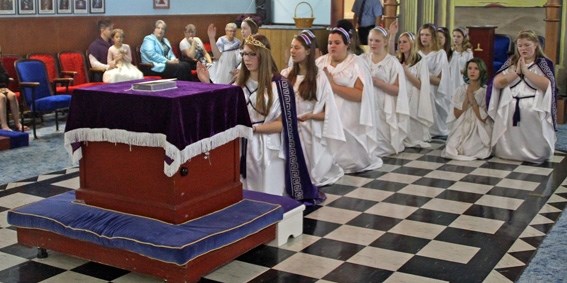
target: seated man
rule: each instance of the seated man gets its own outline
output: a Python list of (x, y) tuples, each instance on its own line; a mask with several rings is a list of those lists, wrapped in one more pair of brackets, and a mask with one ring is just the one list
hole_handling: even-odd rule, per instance
[(148, 75), (158, 75), (164, 78), (176, 78), (180, 80), (190, 81), (194, 80), (190, 72), (190, 67), (189, 63), (181, 61), (174, 55), (169, 41), (164, 37), (166, 29), (166, 22), (159, 20), (155, 22), (153, 34), (145, 36), (140, 50), (141, 54), (142, 63), (152, 64), (151, 73)]
[[(102, 70), (106, 70), (111, 69), (115, 67), (113, 62), (107, 62), (108, 49), (112, 46), (111, 34), (113, 29), (113, 23), (108, 19), (104, 19), (99, 21), (98, 21), (97, 25), (100, 31), (100, 36), (91, 43), (88, 48), (89, 57), (88, 59), (90, 64), (92, 68)], [(100, 76), (95, 78), (94, 77), (94, 81), (102, 81), (102, 75), (98, 74)]]

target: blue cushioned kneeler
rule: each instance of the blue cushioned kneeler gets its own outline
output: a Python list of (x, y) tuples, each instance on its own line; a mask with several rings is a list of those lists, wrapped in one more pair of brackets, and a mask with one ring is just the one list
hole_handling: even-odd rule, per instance
[(30, 145), (29, 144), (29, 135), (27, 132), (13, 131), (0, 130), (0, 136), (9, 137), (10, 139), (10, 148), (16, 148), (26, 146)]
[(104, 209), (75, 202), (75, 192), (72, 191), (14, 209), (8, 212), (8, 223), (19, 228), (35, 229), (52, 232), (69, 238), (96, 244), (101, 246), (129, 251), (160, 261), (177, 265), (183, 265), (204, 254), (226, 246), (275, 224), (283, 218), (283, 212), (281, 206), (268, 203), (245, 199), (235, 204), (205, 216), (180, 224), (172, 224), (149, 218), (132, 215)]
[(247, 190), (243, 190), (243, 197), (246, 199), (261, 201), (264, 201), (269, 203), (281, 205), (283, 209), (284, 213), (290, 211), (295, 208), (300, 206), (303, 204), (292, 198), (284, 196), (280, 196), (263, 193), (254, 191)]

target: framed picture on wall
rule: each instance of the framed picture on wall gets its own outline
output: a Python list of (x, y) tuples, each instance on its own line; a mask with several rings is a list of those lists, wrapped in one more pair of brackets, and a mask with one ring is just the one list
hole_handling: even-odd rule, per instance
[(99, 13), (105, 13), (105, 0), (91, 0), (90, 11), (90, 12), (94, 14)]
[(36, 14), (36, 8), (35, 1), (33, 0), (18, 0), (18, 13), (23, 15), (32, 14)]
[(88, 0), (73, 0), (73, 9), (75, 14), (84, 14), (88, 13), (88, 9), (89, 5)]
[(12, 15), (16, 13), (16, 9), (15, 0), (0, 0), (0, 15)]
[(58, 14), (71, 14), (72, 12), (72, 0), (57, 0), (57, 10)]
[(55, 0), (38, 0), (38, 13), (41, 14), (55, 14)]
[(153, 2), (153, 8), (156, 9), (169, 9), (170, 7), (170, 0), (152, 0)]

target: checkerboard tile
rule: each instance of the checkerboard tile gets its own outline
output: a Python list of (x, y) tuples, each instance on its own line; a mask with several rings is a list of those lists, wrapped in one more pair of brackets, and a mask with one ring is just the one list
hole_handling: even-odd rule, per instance
[[(304, 233), (280, 247), (263, 244), (204, 277), (200, 282), (471, 282), (515, 282), (529, 263), (543, 239), (567, 205), (567, 162), (560, 152), (549, 162), (539, 165), (491, 158), (486, 160), (468, 161), (447, 160), (439, 156), (444, 144), (440, 141), (433, 141), (431, 149), (409, 149), (398, 155), (383, 158), (385, 165), (377, 170), (346, 175), (335, 184), (321, 188), (328, 196), (323, 204), (307, 208), (304, 214)], [(37, 249), (17, 245), (16, 230), (5, 221), (9, 209), (80, 187), (78, 168), (71, 168), (0, 186), (0, 282), (12, 282), (24, 278), (26, 282), (162, 282), (157, 278), (96, 263), (49, 251), (49, 258), (36, 258)]]

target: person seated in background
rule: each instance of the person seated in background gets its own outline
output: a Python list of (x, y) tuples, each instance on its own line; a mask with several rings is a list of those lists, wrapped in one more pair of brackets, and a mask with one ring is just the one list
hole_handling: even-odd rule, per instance
[(169, 41), (165, 36), (167, 25), (163, 20), (157, 20), (154, 25), (154, 29), (153, 33), (144, 37), (140, 52), (142, 63), (153, 64), (150, 75), (157, 75), (163, 78), (176, 78), (180, 80), (189, 81), (193, 80), (193, 77), (190, 72), (191, 67), (189, 63), (179, 60), (173, 53), (171, 45)]
[(129, 45), (123, 43), (124, 37), (124, 31), (121, 29), (114, 29), (112, 33), (112, 38), (115, 44), (109, 48), (107, 61), (112, 62), (115, 67), (105, 72), (103, 76), (103, 82), (110, 83), (141, 79), (143, 78), (143, 73), (131, 64), (132, 60), (132, 54)]
[(181, 58), (188, 62), (191, 66), (191, 69), (196, 69), (196, 62), (200, 62), (206, 65), (212, 63), (211, 57), (205, 49), (204, 45), (202, 41), (199, 37), (196, 37), (196, 27), (192, 24), (188, 24), (185, 28), (184, 35), (186, 36), (179, 42), (179, 47), (181, 54)]
[(19, 107), (17, 98), (14, 92), (13, 92), (6, 87), (9, 82), (9, 77), (5, 71), (2, 65), (0, 65), (0, 126), (2, 130), (7, 130), (9, 131), (13, 130), (9, 127), (7, 119), (7, 109), (8, 105), (9, 105), (14, 123), (14, 128), (19, 131), (28, 130), (26, 126), (22, 125), (20, 119)]
[[(88, 58), (91, 68), (101, 70), (103, 71), (115, 67), (113, 62), (107, 62), (108, 55), (108, 51), (112, 44), (111, 36), (113, 28), (113, 23), (108, 19), (98, 20), (97, 25), (100, 32), (100, 36), (91, 43), (88, 48)], [(94, 81), (102, 81), (102, 77), (98, 73), (99, 77), (95, 78), (94, 77)]]

